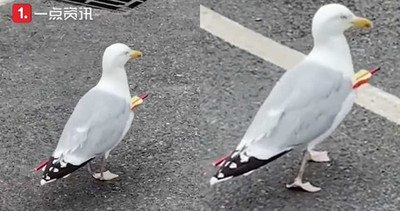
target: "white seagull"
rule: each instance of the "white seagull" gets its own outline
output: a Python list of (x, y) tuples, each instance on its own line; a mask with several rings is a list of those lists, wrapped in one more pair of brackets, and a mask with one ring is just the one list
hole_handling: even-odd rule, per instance
[(347, 7), (337, 4), (330, 4), (321, 7), (316, 13), (312, 23), (312, 33), (314, 41), (314, 46), (311, 52), (296, 66), (284, 74), (277, 83), (257, 113), (253, 121), (238, 146), (223, 162), (220, 168), (210, 180), (210, 185), (241, 175), (247, 175), (264, 165), (274, 160), (297, 147), (305, 149), (304, 155), (299, 172), (293, 183), (286, 187), (291, 188), (299, 188), (312, 193), (321, 189), (308, 183), (303, 183), (302, 178), (307, 161), (323, 162), (330, 161), (326, 151), (313, 151), (314, 147), (330, 135), (337, 127), (351, 109), (355, 99), (355, 94), (352, 89), (354, 70), (349, 47), (343, 32), (352, 26), (363, 28), (371, 28), (372, 24), (369, 20), (355, 16)]
[[(141, 57), (142, 53), (133, 50), (124, 44), (117, 43), (108, 47), (103, 54), (102, 69), (102, 76), (98, 84), (89, 91), (80, 99), (73, 112), (66, 124), (60, 138), (57, 146), (51, 157), (42, 165), (46, 165), (40, 184), (42, 185), (68, 176), (74, 171), (88, 163), (88, 170), (96, 179), (105, 180), (113, 179), (119, 176), (104, 169), (105, 160), (109, 155), (111, 150), (116, 147), (126, 134), (131, 125), (134, 115), (130, 108), (131, 106), (131, 97), (126, 72), (124, 66), (129, 59)], [(95, 173), (91, 165), (90, 161), (97, 157), (101, 157), (102, 161), (100, 173)]]

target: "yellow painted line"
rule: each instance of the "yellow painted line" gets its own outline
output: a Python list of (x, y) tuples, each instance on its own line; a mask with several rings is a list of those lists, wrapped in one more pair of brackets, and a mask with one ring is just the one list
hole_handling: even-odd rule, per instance
[[(275, 41), (249, 29), (232, 20), (231, 20), (208, 8), (200, 5), (200, 28), (218, 37), (227, 42), (252, 54), (282, 68), (287, 70), (293, 67), (302, 60), (305, 56), (304, 54), (281, 44)], [(361, 106), (379, 115), (384, 117), (393, 122), (400, 124), (400, 99), (394, 95), (381, 90), (371, 85), (367, 84), (357, 89), (357, 94), (356, 103)]]

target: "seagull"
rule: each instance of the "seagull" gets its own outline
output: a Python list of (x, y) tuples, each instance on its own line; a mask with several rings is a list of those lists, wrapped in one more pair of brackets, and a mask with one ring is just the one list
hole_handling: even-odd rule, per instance
[[(131, 58), (138, 58), (142, 56), (141, 52), (133, 50), (124, 44), (116, 43), (106, 48), (103, 55), (102, 68), (102, 75), (98, 84), (88, 91), (79, 101), (64, 128), (56, 148), (48, 160), (37, 167), (39, 169), (46, 166), (40, 184), (43, 185), (61, 178), (67, 177), (73, 172), (79, 168), (88, 164), (88, 169), (94, 178), (101, 180), (110, 180), (119, 176), (105, 169), (105, 161), (109, 155), (112, 149), (116, 147), (125, 136), (131, 125), (134, 115), (131, 109), (131, 97), (126, 72), (124, 66)], [(93, 168), (91, 161), (96, 157), (100, 157), (102, 161), (100, 167), (100, 172), (96, 173)]]
[(299, 188), (309, 192), (320, 191), (319, 187), (314, 186), (309, 182), (303, 183), (303, 175), (308, 161), (321, 162), (326, 162), (330, 160), (326, 151), (314, 151), (315, 146), (320, 143), (334, 131), (352, 108), (355, 100), (355, 94), (352, 88), (354, 71), (349, 47), (343, 32), (352, 26), (360, 28), (372, 28), (372, 23), (367, 19), (355, 16), (347, 7), (339, 4), (328, 4), (320, 8), (314, 16), (312, 23), (312, 34), (314, 42), (314, 46), (310, 53), (298, 64), (282, 76), (260, 108), (239, 144), (234, 151), (220, 162), (220, 168), (210, 180), (211, 185), (242, 175), (248, 175), (262, 166), (278, 158), (296, 148), (305, 149), (299, 172), (292, 184), (288, 184), (287, 188)]

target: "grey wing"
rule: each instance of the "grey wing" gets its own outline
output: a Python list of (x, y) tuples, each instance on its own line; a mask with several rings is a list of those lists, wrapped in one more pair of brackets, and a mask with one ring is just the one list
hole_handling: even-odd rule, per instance
[(292, 147), (310, 142), (329, 130), (342, 107), (345, 100), (352, 91), (352, 83), (351, 79), (345, 77), (338, 71), (331, 70), (317, 64), (303, 63), (294, 69), (287, 72), (281, 79), (273, 89), (270, 95), (261, 107), (238, 147), (238, 149), (246, 148), (246, 153), (257, 157), (261, 159), (266, 159)]
[(130, 118), (134, 114), (129, 108), (128, 102), (124, 99), (104, 91), (94, 88), (81, 98), (64, 128), (56, 149), (53, 154), (53, 157), (58, 158), (62, 156), (65, 161), (72, 164), (77, 165), (82, 163), (93, 157), (106, 152), (115, 147), (122, 138), (122, 136), (125, 131)]

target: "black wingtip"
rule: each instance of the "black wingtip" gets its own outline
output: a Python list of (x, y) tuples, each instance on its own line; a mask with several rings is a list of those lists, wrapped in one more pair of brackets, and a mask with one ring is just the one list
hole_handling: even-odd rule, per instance
[(87, 161), (79, 165), (73, 165), (69, 163), (64, 163), (60, 162), (57, 158), (51, 157), (50, 157), (43, 174), (43, 176), (40, 182), (41, 185), (54, 181), (57, 179), (62, 178), (67, 176), (87, 163), (93, 159), (90, 159)]
[(292, 150), (286, 150), (268, 159), (264, 160), (256, 158), (257, 157), (247, 156), (244, 151), (240, 153), (235, 151), (225, 162), (223, 162), (221, 166), (212, 179), (211, 177), (210, 183), (211, 185), (242, 175), (247, 175), (251, 173), (255, 170), (269, 163), (282, 156)]

